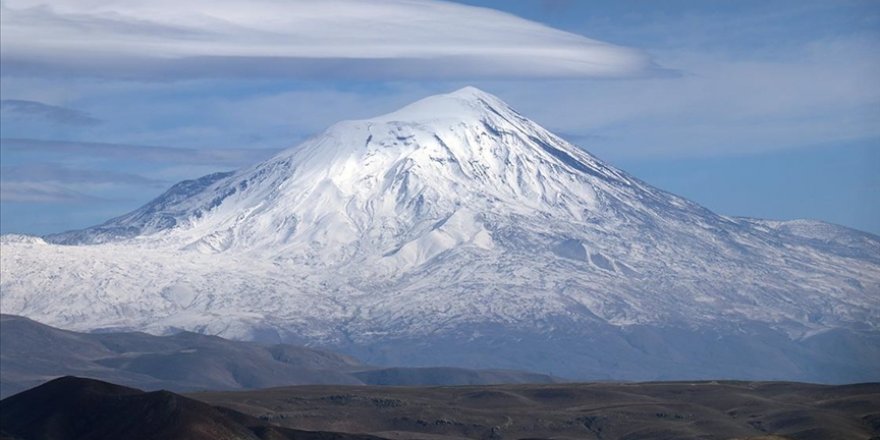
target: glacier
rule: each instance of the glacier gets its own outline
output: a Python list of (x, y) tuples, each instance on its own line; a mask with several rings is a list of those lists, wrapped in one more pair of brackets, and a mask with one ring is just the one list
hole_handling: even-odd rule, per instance
[(760, 378), (823, 381), (880, 380), (880, 237), (828, 223), (807, 220), (775, 221), (719, 215), (690, 201), (648, 185), (549, 132), (488, 93), (469, 87), (447, 94), (428, 97), (389, 114), (365, 120), (345, 121), (266, 161), (238, 171), (217, 173), (180, 183), (141, 208), (91, 228), (38, 237), (5, 234), (0, 243), (0, 310), (56, 326), (80, 331), (137, 330), (160, 334), (182, 329), (242, 339), (297, 343), (344, 351), (372, 363), (528, 369), (576, 379)]

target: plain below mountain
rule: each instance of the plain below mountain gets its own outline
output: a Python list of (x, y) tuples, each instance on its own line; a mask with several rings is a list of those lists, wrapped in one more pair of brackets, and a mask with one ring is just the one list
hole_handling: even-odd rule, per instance
[(602, 440), (662, 439), (715, 440), (731, 439), (780, 440), (876, 439), (880, 434), (880, 382), (837, 386), (784, 382), (698, 381), (685, 382), (529, 384), (445, 387), (391, 387), (301, 386), (246, 391), (193, 393), (188, 396), (213, 404), (232, 408), (291, 428), (317, 430), (342, 429), (398, 439), (450, 440), (477, 439), (579, 439)]

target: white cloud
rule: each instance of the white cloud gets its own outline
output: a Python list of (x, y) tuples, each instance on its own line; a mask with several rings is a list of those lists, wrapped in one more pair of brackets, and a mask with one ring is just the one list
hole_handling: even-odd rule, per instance
[(56, 124), (82, 126), (98, 125), (101, 121), (92, 117), (88, 114), (74, 109), (51, 105), (35, 101), (23, 100), (0, 100), (0, 118), (21, 119), (30, 119), (35, 118)]
[(591, 137), (582, 146), (604, 158), (723, 156), (750, 154), (880, 138), (880, 56), (880, 41), (859, 36), (842, 38), (811, 41), (798, 48), (787, 48), (774, 57), (754, 57), (747, 53), (722, 54), (688, 51), (658, 52), (658, 58), (687, 72), (676, 79), (649, 78), (626, 81), (545, 83), (525, 87), (499, 82), (491, 88), (521, 111), (558, 132)]
[(17, 138), (0, 138), (0, 152), (20, 155), (32, 153), (50, 155), (58, 158), (72, 156), (83, 158), (91, 157), (108, 160), (201, 165), (212, 165), (218, 167), (227, 167), (248, 165), (257, 161), (267, 159), (278, 151), (271, 149), (255, 148), (247, 149), (221, 148), (213, 149), (201, 149), (135, 145), (127, 144)]
[(61, 184), (42, 182), (4, 182), (0, 187), (0, 201), (5, 202), (30, 203), (69, 202), (75, 202), (94, 201), (100, 199), (70, 189)]
[(69, 72), (122, 77), (257, 76), (414, 78), (509, 77), (613, 77), (641, 75), (653, 67), (645, 53), (569, 33), (498, 11), (433, 0), (380, 0), (368, 2), (356, 0), (255, 0), (244, 2), (231, 0), (149, 1), (104, 0), (4, 0), (2, 4), (0, 45), (5, 72)]

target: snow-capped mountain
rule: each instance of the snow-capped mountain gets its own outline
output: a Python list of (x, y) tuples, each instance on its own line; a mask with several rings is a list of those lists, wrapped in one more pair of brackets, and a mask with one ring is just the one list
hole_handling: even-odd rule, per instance
[(343, 349), (373, 362), (527, 368), (566, 376), (630, 378), (767, 375), (818, 380), (880, 376), (872, 366), (880, 364), (880, 237), (812, 220), (780, 222), (722, 216), (629, 176), (528, 120), (495, 97), (470, 87), (449, 94), (429, 97), (387, 115), (365, 120), (340, 122), (306, 142), (250, 168), (179, 183), (142, 208), (92, 228), (39, 238), (4, 236), (2, 246), (2, 311), (77, 330), (120, 328), (162, 332), (182, 328), (240, 338), (284, 340)]

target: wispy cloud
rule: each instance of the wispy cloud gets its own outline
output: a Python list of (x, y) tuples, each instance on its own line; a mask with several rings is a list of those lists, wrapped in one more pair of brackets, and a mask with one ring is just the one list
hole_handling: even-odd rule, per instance
[(48, 182), (3, 182), (0, 185), (0, 201), (7, 203), (11, 202), (20, 203), (44, 203), (59, 202), (66, 203), (89, 202), (98, 201), (102, 199), (79, 192), (66, 187), (60, 184)]
[(85, 206), (97, 203), (126, 206), (121, 212), (131, 208), (130, 200), (143, 202), (153, 197), (166, 187), (178, 181), (218, 171), (239, 168), (269, 157), (277, 151), (270, 149), (200, 149), (69, 141), (0, 138), (0, 152), (5, 163), (0, 169), (0, 202), (35, 205), (42, 205), (61, 202), (68, 206)]
[(38, 118), (51, 123), (68, 125), (87, 126), (99, 124), (100, 120), (91, 116), (87, 113), (69, 108), (47, 104), (35, 101), (25, 100), (8, 99), (0, 101), (0, 115), (4, 119), (33, 118)]
[(36, 182), (64, 184), (109, 184), (165, 186), (164, 182), (135, 174), (105, 170), (83, 169), (77, 169), (55, 164), (28, 164), (26, 165), (6, 166), (0, 167), (0, 180), (4, 185), (8, 183)]
[(536, 77), (613, 77), (643, 75), (655, 66), (644, 52), (569, 33), (499, 11), (434, 0), (335, 0), (309, 1), (255, 0), (243, 3), (231, 0), (214, 0), (133, 2), (121, 0), (86, 2), (75, 0), (4, 0), (0, 16), (4, 73), (40, 72), (44, 73), (77, 72), (88, 75), (134, 77), (262, 76), (387, 78)]
[(167, 182), (127, 172), (98, 169), (76, 168), (58, 164), (39, 163), (41, 164), (21, 164), (0, 167), (0, 202), (31, 203), (50, 203), (54, 202), (75, 203), (107, 202), (111, 200), (97, 194), (124, 188), (138, 190), (151, 187), (155, 191), (166, 186)]
[(603, 157), (613, 159), (644, 157), (700, 157), (742, 155), (880, 138), (880, 88), (876, 79), (880, 77), (880, 40), (857, 35), (804, 43), (797, 47), (786, 47), (779, 56), (755, 55), (747, 52), (719, 53), (689, 51), (670, 51), (661, 55), (666, 62), (682, 68), (687, 74), (673, 80), (650, 78), (621, 82), (563, 84), (548, 82), (524, 87), (519, 84), (495, 83), (492, 87), (522, 111), (554, 130), (570, 134), (586, 148)]
[(201, 149), (107, 143), (13, 138), (1, 138), (0, 143), (0, 151), (7, 153), (46, 153), (60, 155), (74, 155), (79, 157), (88, 156), (106, 159), (133, 161), (145, 161), (163, 163), (228, 166), (239, 166), (255, 162), (269, 157), (278, 151), (273, 149)]

